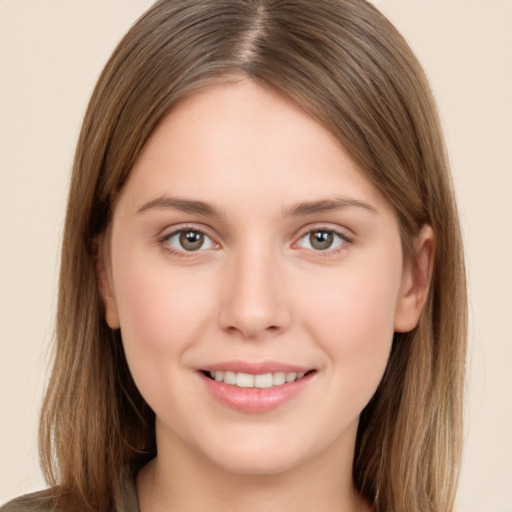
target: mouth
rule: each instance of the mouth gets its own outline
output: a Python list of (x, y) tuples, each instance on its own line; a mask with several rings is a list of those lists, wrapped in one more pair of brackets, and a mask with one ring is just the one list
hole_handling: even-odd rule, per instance
[(201, 373), (206, 377), (216, 382), (241, 388), (250, 388), (267, 389), (281, 386), (295, 382), (300, 380), (316, 371), (317, 370), (311, 370), (304, 372), (286, 372), (282, 371), (253, 374), (241, 372), (218, 370), (210, 371), (201, 369)]
[(201, 369), (197, 372), (209, 393), (218, 403), (243, 413), (264, 413), (279, 408), (299, 395), (309, 388), (316, 379), (317, 370), (277, 363), (250, 364), (246, 363), (234, 362), (215, 365)]

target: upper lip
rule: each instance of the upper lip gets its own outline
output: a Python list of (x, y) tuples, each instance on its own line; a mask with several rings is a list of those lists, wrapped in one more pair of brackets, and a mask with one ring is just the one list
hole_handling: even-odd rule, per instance
[(209, 372), (222, 371), (231, 371), (237, 373), (244, 373), (256, 375), (270, 373), (285, 372), (306, 373), (314, 369), (311, 367), (286, 363), (274, 361), (251, 362), (245, 361), (227, 361), (222, 363), (209, 364), (201, 367), (200, 370)]

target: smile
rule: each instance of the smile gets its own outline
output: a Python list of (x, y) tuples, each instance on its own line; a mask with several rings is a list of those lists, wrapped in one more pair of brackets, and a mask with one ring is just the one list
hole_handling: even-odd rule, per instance
[(267, 363), (255, 364), (236, 362), (215, 365), (202, 369), (197, 372), (212, 397), (224, 406), (245, 413), (265, 413), (281, 407), (308, 388), (315, 379), (318, 370), (278, 363)]
[(247, 373), (230, 371), (211, 371), (206, 374), (214, 380), (225, 384), (242, 388), (257, 388), (264, 389), (283, 385), (287, 383), (291, 383), (301, 379), (305, 376), (306, 372), (280, 372), (257, 374), (256, 375)]

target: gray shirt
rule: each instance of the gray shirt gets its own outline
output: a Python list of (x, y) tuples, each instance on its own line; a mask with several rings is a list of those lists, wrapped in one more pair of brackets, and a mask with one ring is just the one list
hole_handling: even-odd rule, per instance
[[(70, 512), (69, 510), (65, 511), (55, 510), (51, 503), (51, 494), (47, 491), (41, 491), (22, 496), (11, 501), (0, 507), (0, 512)], [(115, 510), (107, 512), (140, 512), (138, 504), (135, 482), (135, 476), (129, 471), (125, 469), (122, 474), (120, 495), (115, 500)]]

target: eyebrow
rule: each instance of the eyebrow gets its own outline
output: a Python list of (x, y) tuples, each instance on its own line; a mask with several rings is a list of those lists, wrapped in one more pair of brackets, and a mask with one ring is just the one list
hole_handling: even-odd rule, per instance
[[(288, 207), (283, 210), (283, 217), (298, 216), (303, 216), (335, 210), (344, 209), (351, 207), (361, 208), (372, 213), (378, 213), (375, 207), (362, 201), (350, 198), (334, 198), (332, 199), (323, 199), (314, 201), (297, 203)], [(219, 218), (224, 216), (223, 212), (206, 202), (169, 196), (160, 196), (145, 203), (137, 210), (137, 215), (153, 209), (174, 209), (179, 211)]]
[(202, 201), (178, 198), (179, 197), (164, 196), (160, 196), (143, 204), (137, 211), (137, 215), (153, 209), (173, 209), (185, 212), (214, 217), (222, 217), (223, 213), (208, 203)]
[(344, 209), (351, 207), (361, 208), (372, 213), (378, 213), (377, 209), (373, 206), (362, 201), (350, 198), (333, 198), (307, 202), (303, 202), (292, 205), (284, 210), (283, 215), (284, 217), (293, 216), (303, 216), (335, 210)]

